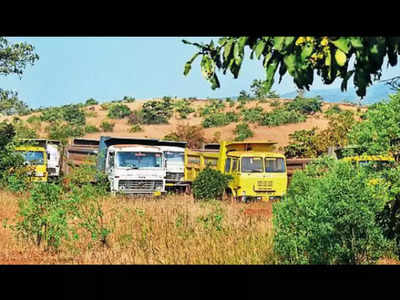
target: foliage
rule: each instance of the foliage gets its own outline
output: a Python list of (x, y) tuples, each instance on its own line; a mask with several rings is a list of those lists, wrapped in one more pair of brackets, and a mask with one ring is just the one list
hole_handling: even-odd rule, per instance
[(200, 116), (204, 117), (205, 116), (211, 115), (222, 112), (225, 108), (225, 103), (221, 100), (211, 100), (210, 103), (205, 106), (200, 108)]
[(348, 138), (355, 144), (359, 145), (361, 153), (371, 154), (398, 153), (400, 149), (400, 116), (398, 112), (400, 111), (400, 92), (395, 93), (397, 94), (389, 95), (389, 99), (375, 104), (374, 106), (369, 106), (367, 111), (364, 117), (364, 121), (355, 124), (349, 134)]
[(130, 133), (140, 132), (144, 130), (143, 129), (139, 124), (134, 124), (134, 126), (133, 124), (129, 130)]
[(227, 97), (225, 101), (229, 104), (229, 107), (233, 107), (235, 103), (232, 99), (228, 98)]
[(289, 135), (289, 144), (283, 148), (286, 157), (311, 158), (320, 156), (322, 154), (327, 152), (328, 147), (332, 146), (337, 147), (342, 147), (348, 145), (348, 134), (356, 123), (353, 112), (345, 110), (328, 116), (329, 123), (327, 128), (317, 133), (317, 127), (315, 127), (310, 130), (299, 130)]
[(134, 110), (128, 117), (128, 124), (131, 125), (139, 124), (143, 124), (143, 114), (142, 110)]
[(174, 101), (173, 106), (176, 112), (178, 112), (181, 119), (187, 119), (187, 117), (190, 113), (195, 112), (195, 108), (194, 110), (191, 106), (190, 108), (190, 103), (188, 100), (184, 99), (182, 100)]
[(84, 129), (85, 133), (93, 133), (101, 131), (94, 125), (86, 125)]
[(142, 110), (141, 115), (142, 113), (143, 124), (167, 124), (169, 119), (172, 115), (173, 107), (171, 100), (165, 97), (160, 101), (148, 101), (143, 104)]
[(135, 98), (130, 96), (124, 96), (123, 98), (123, 102), (131, 103), (135, 102)]
[(18, 122), (14, 125), (16, 133), (15, 139), (16, 137), (17, 141), (19, 139), (31, 139), (38, 138), (38, 136), (35, 130), (28, 127), (24, 125), (25, 124), (21, 121), (19, 122)]
[(296, 264), (368, 264), (375, 263), (389, 247), (390, 243), (384, 236), (382, 230), (377, 221), (377, 216), (383, 209), (388, 199), (387, 189), (383, 186), (370, 184), (371, 174), (362, 168), (355, 168), (349, 163), (325, 158), (307, 166), (305, 172), (295, 172), (287, 196), (285, 200), (273, 206), (273, 222), (275, 230), (274, 246), (277, 254), (283, 263)]
[[(341, 90), (346, 91), (348, 80), (354, 75), (353, 79), (357, 95), (362, 98), (366, 95), (366, 88), (372, 84), (372, 76), (374, 80), (380, 79), (384, 61), (386, 57), (390, 66), (397, 66), (397, 57), (400, 53), (400, 37), (365, 37), (317, 36), (313, 37), (295, 36), (243, 36), (239, 37), (221, 37), (215, 45), (213, 40), (207, 44), (193, 43), (183, 40), (186, 44), (194, 45), (199, 51), (184, 65), (184, 75), (188, 74), (194, 61), (198, 56), (202, 57), (200, 64), (202, 74), (211, 84), (212, 89), (220, 87), (217, 70), (222, 70), (224, 75), (228, 70), (237, 78), (243, 62), (246, 47), (251, 49), (250, 58), (262, 59), (262, 64), (266, 72), (265, 90), (269, 91), (273, 85), (276, 72), (280, 73), (279, 83), (285, 74), (289, 74), (298, 88), (308, 90), (314, 80), (314, 72), (320, 77), (325, 84), (331, 84), (337, 78), (342, 78)], [(349, 66), (355, 66), (349, 71)], [(354, 64), (348, 63), (354, 60)]]
[(0, 89), (0, 113), (7, 116), (12, 115), (18, 114), (19, 115), (24, 115), (28, 114), (32, 111), (31, 110), (23, 101), (19, 100), (16, 92)]
[(202, 122), (202, 126), (205, 128), (224, 126), (225, 126), (233, 122), (238, 122), (239, 120), (239, 116), (233, 112), (229, 112), (225, 113), (217, 113), (211, 114), (205, 117)]
[(129, 107), (123, 104), (113, 104), (109, 109), (108, 114), (107, 116), (112, 119), (122, 119), (125, 117), (129, 116), (131, 113), (131, 111)]
[(242, 141), (248, 138), (253, 136), (253, 133), (249, 127), (247, 123), (241, 123), (236, 126), (234, 131), (235, 137), (234, 141)]
[(70, 124), (62, 122), (53, 122), (48, 126), (44, 129), (48, 132), (48, 138), (62, 141), (64, 144), (67, 142), (68, 138), (75, 137), (81, 137), (85, 135), (85, 129), (84, 127), (80, 125)]
[(179, 141), (186, 141), (187, 143), (187, 147), (193, 149), (197, 149), (201, 148), (204, 142), (206, 142), (206, 138), (205, 138), (203, 129), (201, 126), (191, 125), (188, 124), (184, 125), (181, 124), (176, 126), (176, 131), (170, 133), (163, 138), (164, 140)]
[(252, 93), (256, 99), (278, 98), (280, 98), (280, 96), (274, 91), (270, 91), (266, 90), (266, 81), (265, 81), (254, 79), (250, 87)]
[(104, 132), (112, 132), (114, 128), (115, 124), (116, 123), (109, 122), (105, 120), (104, 119), (100, 125), (101, 130)]
[(266, 126), (277, 126), (285, 124), (294, 123), (298, 123), (303, 122), (307, 119), (305, 115), (294, 110), (287, 110), (287, 109), (283, 107), (279, 107), (277, 108), (276, 108), (270, 112), (266, 112), (264, 113), (260, 116), (259, 125)]
[(305, 114), (312, 114), (321, 111), (322, 103), (321, 99), (317, 98), (318, 97), (312, 98), (306, 98), (296, 97), (295, 99), (287, 103), (285, 103), (287, 110), (292, 110)]
[(232, 176), (224, 174), (217, 170), (212, 169), (207, 167), (199, 172), (199, 173), (193, 182), (193, 195), (195, 199), (200, 200), (205, 200), (216, 199), (221, 198), (224, 192), (228, 186), (229, 181), (232, 179)]
[(51, 123), (61, 121), (65, 121), (74, 126), (81, 126), (85, 125), (86, 121), (85, 113), (80, 107), (79, 105), (66, 105), (59, 107), (51, 107), (46, 109), (42, 111), (42, 113), (40, 117), (42, 121), (47, 121)]
[(329, 109), (325, 111), (325, 115), (329, 116), (330, 115), (336, 114), (342, 112), (342, 109), (338, 106), (340, 105), (335, 104), (335, 105), (329, 107)]
[(263, 110), (263, 108), (261, 107), (254, 107), (256, 108), (242, 109), (240, 112), (242, 116), (242, 120), (249, 123), (254, 123), (259, 122), (262, 116)]
[(98, 105), (98, 101), (92, 98), (88, 98), (90, 99), (87, 99), (84, 105), (86, 106), (97, 105)]

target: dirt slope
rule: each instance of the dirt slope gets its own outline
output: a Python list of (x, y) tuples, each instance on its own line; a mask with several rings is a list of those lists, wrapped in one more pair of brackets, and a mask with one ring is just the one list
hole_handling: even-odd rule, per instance
[[(98, 126), (105, 120), (115, 123), (114, 131), (106, 133), (102, 132), (86, 134), (85, 138), (98, 138), (103, 135), (108, 135), (122, 137), (162, 138), (166, 135), (175, 130), (178, 124), (200, 125), (203, 119), (196, 113), (200, 107), (207, 105), (210, 101), (203, 99), (196, 100), (191, 100), (191, 105), (197, 111), (189, 115), (187, 119), (180, 119), (178, 114), (174, 113), (168, 124), (158, 125), (142, 125), (143, 131), (135, 133), (130, 133), (129, 130), (131, 126), (127, 123), (127, 119), (117, 120), (110, 120), (107, 116), (107, 110), (103, 110), (100, 105), (89, 106), (84, 110), (94, 112), (96, 117), (86, 117), (86, 124)], [(248, 124), (253, 132), (254, 136), (247, 140), (271, 140), (278, 143), (278, 147), (287, 145), (289, 141), (289, 134), (297, 130), (310, 129), (317, 126), (321, 131), (328, 126), (328, 121), (324, 116), (322, 112), (308, 118), (305, 122), (296, 124), (290, 124), (273, 127), (259, 126), (255, 124)], [(204, 129), (205, 136), (211, 139), (216, 132), (220, 132), (222, 140), (233, 140), (234, 136), (233, 130), (238, 123), (232, 123), (223, 127)], [(256, 100), (246, 104), (246, 108), (254, 107), (257, 105), (261, 107), (266, 111), (270, 111), (274, 108), (267, 103), (257, 103)], [(137, 100), (132, 103), (125, 103), (131, 110), (140, 109), (145, 100)], [(339, 107), (344, 110), (357, 110), (356, 106), (348, 104), (339, 104)], [(44, 121), (38, 134), (42, 137), (46, 137), (45, 127), (48, 125)], [(323, 112), (335, 104), (330, 103), (324, 103), (323, 108)], [(13, 117), (1, 117), (0, 120), (8, 119), (10, 122)], [(235, 110), (226, 105), (226, 112)], [(30, 115), (19, 117), (25, 121)], [(278, 99), (282, 102), (290, 101), (290, 99)], [(41, 113), (35, 113), (36, 116)]]

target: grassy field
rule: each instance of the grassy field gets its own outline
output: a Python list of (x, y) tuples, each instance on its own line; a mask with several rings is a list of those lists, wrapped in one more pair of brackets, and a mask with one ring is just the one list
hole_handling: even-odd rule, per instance
[[(0, 230), (0, 264), (7, 264), (273, 264), (277, 262), (273, 254), (272, 243), (271, 204), (263, 203), (247, 204), (234, 204), (219, 201), (197, 202), (189, 195), (170, 195), (160, 199), (115, 197), (102, 198), (105, 222), (114, 229), (108, 240), (109, 247), (94, 243), (88, 235), (81, 234), (79, 241), (65, 241), (56, 253), (38, 247), (31, 242), (17, 239), (14, 232), (3, 225)], [(18, 197), (6, 191), (0, 191), (0, 218), (10, 224), (15, 223), (18, 209)]]

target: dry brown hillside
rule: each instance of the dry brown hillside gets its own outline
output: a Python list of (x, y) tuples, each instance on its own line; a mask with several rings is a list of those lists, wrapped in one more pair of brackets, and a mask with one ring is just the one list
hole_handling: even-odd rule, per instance
[[(116, 120), (112, 120), (107, 117), (107, 110), (103, 110), (100, 105), (88, 106), (84, 110), (95, 112), (96, 117), (86, 117), (86, 124), (91, 125), (99, 126), (103, 120), (115, 123), (114, 131), (106, 133), (102, 132), (86, 134), (85, 138), (98, 138), (103, 135), (108, 135), (122, 137), (162, 138), (166, 135), (175, 130), (178, 124), (201, 125), (202, 118), (197, 113), (199, 107), (207, 105), (210, 101), (203, 99), (190, 100), (192, 106), (196, 112), (190, 114), (187, 119), (180, 119), (178, 114), (174, 113), (168, 124), (158, 125), (142, 125), (143, 131), (135, 133), (130, 133), (129, 130), (132, 126), (127, 123), (127, 119)], [(306, 121), (302, 123), (284, 125), (273, 127), (260, 126), (255, 124), (248, 124), (255, 136), (247, 140), (269, 140), (276, 141), (279, 146), (286, 146), (289, 141), (289, 135), (297, 130), (306, 129), (317, 127), (321, 130), (327, 128), (328, 122), (323, 113), (318, 113), (313, 116), (308, 117)], [(234, 136), (233, 130), (238, 123), (232, 123), (226, 126), (214, 128), (207, 128), (203, 130), (207, 138), (212, 138), (216, 132), (220, 132), (222, 140), (233, 140)], [(252, 101), (246, 104), (246, 108), (254, 107), (257, 105), (261, 107), (266, 111), (270, 111), (274, 108), (268, 103), (260, 103), (257, 101)], [(132, 103), (125, 103), (131, 110), (140, 109), (144, 102), (149, 100), (137, 100)], [(342, 110), (357, 110), (356, 105), (346, 104), (338, 104)], [(46, 122), (43, 123), (39, 132), (40, 137), (47, 137), (47, 133), (45, 132)], [(325, 111), (334, 105), (333, 103), (323, 103), (323, 111)], [(225, 112), (236, 110), (226, 105)], [(2, 117), (1, 120), (7, 120), (11, 121), (13, 117)], [(24, 121), (32, 115), (19, 117)], [(283, 102), (292, 101), (289, 99), (278, 99)], [(38, 116), (41, 113), (33, 113)]]

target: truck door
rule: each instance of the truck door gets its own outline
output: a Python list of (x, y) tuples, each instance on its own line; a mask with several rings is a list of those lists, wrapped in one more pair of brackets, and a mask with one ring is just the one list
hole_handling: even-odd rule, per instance
[(237, 196), (237, 189), (239, 185), (239, 170), (238, 172), (239, 159), (235, 158), (232, 158), (232, 163), (231, 174), (233, 177), (232, 184), (232, 188), (235, 192), (235, 196)]

